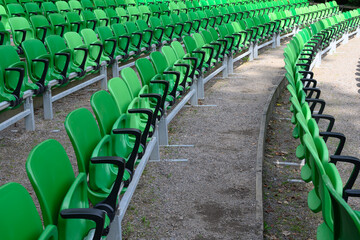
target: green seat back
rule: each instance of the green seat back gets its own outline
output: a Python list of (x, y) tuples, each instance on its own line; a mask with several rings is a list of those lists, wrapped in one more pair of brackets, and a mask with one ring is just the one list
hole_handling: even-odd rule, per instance
[[(43, 226), (35, 205), (30, 195), (24, 187), (17, 183), (11, 182), (0, 187), (0, 209), (4, 217), (0, 218), (0, 225), (1, 237), (3, 240), (22, 239), (40, 239), (40, 235), (43, 233)], [(56, 226), (48, 226), (52, 228), (47, 236), (41, 236), (51, 240), (58, 240)]]

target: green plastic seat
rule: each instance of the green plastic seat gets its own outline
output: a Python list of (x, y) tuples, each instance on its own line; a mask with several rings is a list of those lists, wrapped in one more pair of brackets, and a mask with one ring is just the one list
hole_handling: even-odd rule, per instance
[(48, 15), (48, 17), (53, 29), (54, 34), (63, 37), (65, 33), (69, 32), (70, 26), (69, 28), (69, 23), (68, 23), (63, 15), (59, 13), (53, 13)]
[(169, 46), (165, 46), (161, 48), (161, 51), (165, 58), (169, 67), (170, 65), (175, 71), (180, 72), (180, 79), (178, 89), (181, 95), (185, 90), (189, 89), (193, 82), (193, 80), (190, 76), (191, 70), (192, 70), (191, 65), (178, 58), (173, 48)]
[(52, 225), (47, 225), (44, 230), (43, 228), (41, 220), (31, 196), (23, 186), (17, 183), (11, 182), (0, 187), (0, 209), (4, 217), (0, 221), (1, 225), (0, 229), (3, 240), (22, 239), (45, 239), (58, 240), (58, 234), (56, 226)]
[[(149, 86), (142, 86), (135, 71), (132, 68), (128, 67), (121, 70), (121, 78), (125, 81), (129, 91), (133, 99), (139, 96), (141, 104), (141, 108), (151, 109), (153, 113), (153, 117), (151, 122), (152, 126), (156, 126), (156, 119), (160, 119), (162, 115), (163, 111), (162, 105), (162, 95), (155, 93), (150, 92)], [(147, 121), (147, 117), (145, 114), (142, 119), (145, 124)]]
[(0, 24), (0, 45), (10, 45), (10, 34), (5, 28), (5, 27), (1, 21)]
[[(182, 37), (188, 35), (189, 35), (195, 32), (192, 28), (193, 23), (190, 21), (183, 21), (183, 19), (178, 16), (180, 15), (172, 14), (170, 16), (172, 20), (172, 22), (176, 25), (181, 25), (183, 26)], [(187, 15), (186, 14), (182, 12), (179, 14), (183, 14)]]
[(53, 2), (43, 2), (42, 5), (43, 12), (47, 18), (49, 14), (58, 13), (59, 13), (59, 12), (56, 6)]
[[(64, 149), (60, 143), (53, 139), (49, 139), (36, 146), (29, 154), (26, 164), (26, 168), (27, 174), (39, 201), (45, 226), (52, 225), (56, 225), (58, 229), (59, 239), (82, 239), (95, 230), (94, 239), (101, 239), (104, 229), (108, 224), (110, 219), (114, 213), (110, 210), (114, 211), (116, 203), (116, 196), (109, 205), (107, 201), (114, 194), (102, 203), (91, 208), (89, 206), (87, 190), (88, 188), (86, 174), (80, 172), (76, 178), (71, 163)], [(119, 171), (122, 169), (124, 162), (118, 159)], [(112, 163), (118, 161), (105, 161), (101, 163)], [(118, 190), (115, 183), (114, 192)]]
[(66, 77), (66, 73), (67, 69), (65, 69), (61, 72), (56, 68), (54, 66), (53, 60), (50, 54), (48, 54), (46, 49), (44, 45), (40, 40), (36, 39), (30, 39), (32, 40), (27, 40), (22, 43), (22, 48), (23, 48), (30, 79), (34, 83), (39, 87), (40, 92), (44, 92), (48, 84), (51, 80), (58, 80), (60, 85), (66, 84), (69, 81)]
[(84, 43), (81, 37), (78, 33), (74, 32), (68, 32), (64, 34), (64, 38), (66, 42), (68, 47), (72, 50), (72, 54), (74, 63), (82, 69), (85, 70), (90, 67), (92, 68), (92, 71), (98, 71), (100, 68), (100, 64), (101, 52), (96, 53), (99, 55), (95, 56), (90, 53), (89, 49)]
[(150, 18), (152, 14), (149, 7), (145, 5), (141, 5), (143, 6), (139, 6), (138, 8), (141, 15), (140, 15), (142, 19), (143, 20), (147, 22), (148, 24), (149, 18)]
[(171, 46), (173, 49), (177, 57), (177, 59), (182, 60), (183, 60), (183, 62), (189, 65), (191, 70), (190, 71), (189, 76), (191, 79), (198, 78), (201, 74), (201, 72), (197, 69), (198, 63), (198, 58), (194, 57), (191, 57), (191, 55), (186, 53), (185, 54), (184, 48), (183, 48), (181, 43), (177, 41), (173, 41), (171, 44)]
[[(144, 148), (142, 146), (139, 148), (141, 137), (141, 133), (139, 129), (129, 128), (130, 122), (134, 118), (131, 115), (136, 113), (126, 113), (120, 114), (118, 107), (113, 97), (107, 92), (102, 90), (93, 94), (90, 100), (91, 105), (96, 117), (102, 137), (111, 135), (111, 151), (117, 156), (122, 156), (126, 161), (126, 167), (127, 171), (125, 174), (123, 179), (129, 183), (130, 179), (130, 175), (133, 171), (134, 168), (140, 160), (142, 156)], [(124, 192), (126, 188), (121, 191)]]
[(80, 16), (83, 10), (83, 8), (80, 2), (76, 0), (71, 0), (69, 1), (68, 2), (69, 6), (71, 10), (71, 11), (76, 12), (77, 12)]
[(115, 0), (105, 0), (106, 7), (109, 8), (114, 9), (118, 6)]
[(59, 13), (64, 14), (71, 11), (71, 9), (69, 5), (66, 1), (56, 1), (55, 4), (59, 12)]
[[(142, 152), (141, 157), (146, 150), (148, 138), (152, 136), (152, 131), (156, 127), (152, 125), (153, 117), (153, 111), (150, 109), (146, 109), (142, 108), (142, 100), (138, 97), (133, 97), (126, 83), (123, 79), (119, 78), (111, 78), (108, 83), (108, 88), (111, 95), (115, 101), (120, 113), (121, 114), (130, 113), (127, 127), (137, 129), (142, 132), (140, 143), (141, 143)], [(131, 137), (132, 142), (135, 144), (136, 140), (135, 138)]]
[(28, 16), (25, 11), (21, 4), (15, 3), (10, 3), (12, 4), (8, 4), (7, 6), (9, 17), (22, 17), (27, 18)]
[(118, 39), (120, 40), (129, 42), (129, 38), (115, 38), (110, 28), (108, 27), (98, 27), (96, 30), (99, 38), (102, 43), (104, 47), (103, 51), (106, 56), (107, 56), (114, 61), (114, 60), (117, 56), (121, 56), (120, 61), (127, 61), (129, 57), (126, 52), (121, 49), (119, 45), (120, 45)]
[(184, 91), (184, 90), (181, 85), (180, 87), (179, 84), (181, 79), (181, 73), (177, 71), (175, 71), (172, 67), (168, 65), (166, 59), (162, 53), (157, 51), (150, 53), (150, 58), (155, 70), (156, 70), (157, 75), (155, 75), (155, 79), (161, 79), (161, 78), (169, 82), (168, 92), (168, 96), (169, 96), (173, 99), (170, 103), (170, 105), (174, 104), (176, 98), (180, 97), (179, 93)]
[(128, 8), (127, 6), (127, 11), (130, 17), (130, 21), (133, 21), (134, 22), (138, 20), (141, 16), (141, 14), (138, 8), (133, 6), (129, 6)]
[(10, 29), (10, 26), (8, 24), (8, 19), (9, 17), (7, 11), (4, 6), (0, 5), (0, 15), (1, 19), (0, 20), (2, 24), (3, 24), (6, 29)]
[(356, 239), (360, 238), (360, 227), (359, 212), (352, 210), (350, 206), (342, 199), (340, 194), (334, 189), (330, 180), (328, 180), (326, 176), (323, 176), (324, 180), (325, 186), (330, 196), (333, 216), (333, 231), (330, 238), (337, 239)]
[(93, 2), (90, 0), (82, 0), (80, 1), (82, 6), (84, 10), (88, 10), (93, 11), (95, 8)]
[(101, 0), (95, 0), (93, 1), (94, 3), (95, 8), (104, 10), (106, 8), (106, 4), (105, 1)]
[(133, 44), (133, 45), (137, 46), (140, 52), (138, 53), (147, 53), (151, 50), (153, 37), (153, 33), (152, 30), (148, 29), (141, 31), (138, 27), (135, 22), (128, 22), (124, 24), (126, 29), (129, 34), (131, 34), (131, 40)]
[(11, 17), (13, 18), (9, 18), (9, 23), (11, 30), (14, 44), (18, 47), (18, 51), (19, 51), (21, 55), (23, 52), (21, 47), (21, 43), (26, 40), (35, 38), (34, 37), (34, 33), (27, 19), (22, 17)]
[(165, 103), (168, 102), (171, 104), (174, 102), (174, 98), (172, 96), (168, 96), (169, 81), (162, 80), (163, 76), (159, 74), (157, 75), (155, 70), (150, 60), (146, 58), (140, 58), (135, 61), (135, 65), (138, 72), (141, 80), (142, 86), (148, 86), (149, 92), (154, 93), (160, 94), (162, 97), (160, 106), (163, 111), (165, 108)]
[(43, 42), (47, 36), (52, 35), (53, 33), (52, 27), (46, 17), (41, 15), (32, 15), (34, 16), (30, 16), (30, 21), (34, 30), (35, 34), (35, 37)]
[(26, 12), (29, 17), (33, 15), (42, 15), (42, 11), (39, 6), (39, 5), (33, 2), (27, 2), (29, 3), (25, 3), (24, 6)]
[(195, 40), (190, 36), (186, 36), (183, 38), (186, 50), (190, 57), (194, 57), (197, 58), (197, 64), (196, 68), (200, 74), (201, 73), (208, 71), (210, 68), (210, 66), (205, 62), (206, 58), (206, 52), (200, 49), (199, 50)]
[(63, 38), (57, 35), (52, 35), (45, 38), (45, 43), (48, 50), (52, 58), (54, 64), (54, 68), (64, 76), (69, 79), (71, 73), (76, 73), (75, 79), (82, 79), (86, 73), (83, 66), (81, 66), (82, 61), (85, 61), (79, 59), (80, 63), (78, 64), (74, 61), (74, 57), (71, 50), (67, 47)]
[(183, 24), (177, 24), (173, 23), (173, 22), (170, 16), (166, 15), (162, 15), (160, 18), (161, 21), (164, 27), (165, 26), (167, 28), (173, 28), (171, 37), (170, 35), (169, 38), (172, 39), (177, 39), (175, 40), (180, 41), (182, 40)]
[(99, 40), (98, 39), (96, 34), (94, 30), (87, 28), (89, 29), (83, 29), (81, 32), (84, 42), (89, 50), (89, 56), (95, 63), (99, 64), (103, 62), (104, 61), (108, 63), (110, 63), (111, 60), (108, 56), (104, 55), (103, 47), (104, 49), (104, 47), (101, 41)]
[(82, 16), (84, 20), (86, 28), (89, 28), (95, 30), (98, 25), (99, 27), (99, 22), (96, 16), (93, 11), (89, 10), (85, 10), (83, 11), (82, 12)]
[(21, 61), (15, 49), (11, 46), (0, 46), (0, 52), (2, 56), (6, 56), (0, 64), (0, 101), (7, 101), (11, 104), (8, 109), (12, 109), (18, 107), (23, 101), (23, 96), (25, 91), (29, 90), (33, 90), (35, 94), (39, 94), (39, 87), (34, 84), (29, 82), (27, 76), (25, 63)]
[(109, 23), (110, 25), (114, 24), (121, 23), (121, 19), (118, 15), (115, 9), (111, 8), (107, 8), (104, 10), (106, 14), (110, 21)]
[(128, 21), (129, 21), (130, 17), (128, 13), (125, 8), (121, 7), (117, 7), (115, 10), (117, 14), (120, 18), (121, 19), (120, 23), (124, 23)]
[[(75, 151), (79, 172), (88, 176), (89, 181), (87, 190), (90, 201), (94, 204), (98, 204), (107, 199), (109, 194), (115, 194), (112, 197), (114, 201), (113, 209), (116, 210), (115, 208), (119, 190), (124, 191), (120, 189), (120, 185), (115, 186), (118, 188), (115, 193), (113, 192), (112, 187), (113, 184), (121, 184), (121, 181), (126, 181), (125, 188), (130, 182), (134, 168), (134, 159), (130, 159), (133, 161), (129, 166), (130, 163), (126, 163), (127, 169), (125, 172), (124, 165), (120, 166), (111, 164), (107, 165), (100, 165), (92, 163), (92, 159), (101, 157), (105, 159), (107, 158), (115, 160), (121, 158), (123, 164), (125, 164), (125, 160), (115, 154), (114, 148), (120, 148), (124, 145), (120, 142), (113, 146), (112, 138), (109, 134), (102, 137), (98, 126), (94, 117), (90, 111), (84, 108), (80, 108), (71, 112), (65, 119), (65, 128)], [(137, 134), (135, 138), (140, 139), (140, 132), (123, 130), (119, 129), (117, 134)], [(134, 145), (134, 148), (138, 148), (138, 145)], [(137, 149), (135, 149), (135, 153), (137, 153)]]
[(106, 14), (104, 10), (100, 9), (95, 9), (93, 12), (95, 15), (98, 21), (98, 26), (109, 26), (110, 24), (110, 20)]
[(170, 35), (171, 37), (175, 28), (172, 26), (163, 26), (159, 18), (155, 17), (150, 17), (149, 20), (149, 24), (154, 33), (154, 37), (159, 41), (159, 46), (163, 44), (164, 43), (170, 43), (171, 41)]
[[(140, 46), (138, 45), (134, 45), (133, 42), (135, 41), (131, 41), (131, 37), (127, 32), (124, 25), (122, 24), (113, 24), (111, 27), (113, 31), (115, 38), (119, 39), (118, 41), (118, 45), (121, 50), (129, 57), (135, 57), (139, 56), (140, 51), (138, 47)], [(128, 39), (126, 41), (122, 40), (124, 39)], [(141, 42), (137, 43), (139, 44), (140, 43), (141, 45)]]
[(69, 27), (70, 31), (71, 31), (75, 32), (80, 33), (81, 30), (85, 28), (85, 23), (81, 18), (78, 13), (74, 12), (68, 12), (65, 14), (65, 18), (68, 23), (69, 23)]

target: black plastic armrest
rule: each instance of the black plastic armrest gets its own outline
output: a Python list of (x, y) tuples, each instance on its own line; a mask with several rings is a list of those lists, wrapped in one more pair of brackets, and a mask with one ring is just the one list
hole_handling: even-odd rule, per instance
[(61, 24), (53, 25), (56, 27), (60, 27), (61, 29), (60, 35), (62, 38), (64, 33), (65, 27), (65, 25)]
[[(155, 84), (163, 84), (165, 87), (163, 96), (161, 102), (160, 107), (161, 105), (162, 110), (164, 110), (165, 106), (164, 106), (169, 87), (169, 82), (164, 80), (151, 80), (150, 83)], [(163, 112), (162, 113), (163, 115)]]
[(138, 108), (140, 109), (130, 109), (129, 108), (128, 113), (134, 114), (137, 113), (146, 114), (148, 117), (147, 122), (145, 128), (141, 137), (140, 143), (145, 147), (151, 124), (153, 116), (153, 111), (150, 109), (142, 108)]
[(343, 189), (343, 198), (346, 202), (348, 198), (349, 197), (360, 197), (360, 190), (358, 189)]
[(312, 96), (315, 91), (316, 93), (316, 94), (314, 98), (317, 99), (320, 97), (321, 91), (319, 88), (305, 87), (304, 86), (303, 91), (306, 93), (310, 92), (307, 96), (307, 98), (313, 98)]
[(93, 239), (100, 240), (102, 236), (103, 228), (104, 230), (105, 218), (105, 213), (103, 210), (92, 208), (76, 208), (72, 209), (65, 209), (60, 212), (61, 217), (65, 219), (86, 219), (94, 221), (96, 224), (96, 228)]
[(44, 67), (41, 78), (40, 78), (39, 82), (43, 87), (44, 85), (45, 78), (49, 68), (49, 60), (47, 59), (34, 59), (31, 61), (35, 62), (39, 62), (44, 63)]
[(21, 32), (22, 34), (22, 38), (21, 42), (25, 41), (26, 35), (26, 33), (27, 31), (23, 29), (16, 29), (15, 32)]
[(90, 51), (86, 48), (74, 48), (74, 50), (84, 51), (84, 58), (80, 66), (78, 67), (81, 68), (82, 70), (86, 70), (83, 68), (85, 68), (85, 64), (87, 59), (88, 51)]
[(147, 94), (142, 94), (141, 93), (140, 98), (152, 98), (156, 99), (156, 105), (153, 115), (154, 116), (152, 120), (152, 125), (155, 126), (156, 119), (158, 115), (158, 113), (160, 109), (162, 97), (160, 94), (153, 93), (149, 93)]
[(125, 162), (126, 162), (123, 158), (116, 156), (98, 156), (100, 157), (95, 157), (91, 158), (91, 162), (94, 164), (112, 164), (117, 166), (118, 168), (117, 176), (115, 180), (110, 193), (106, 198), (106, 199), (97, 204), (96, 204), (94, 208), (104, 210), (107, 214), (111, 221), (114, 219), (116, 211), (117, 199), (120, 189), (124, 172), (125, 170)]
[(306, 87), (310, 87), (310, 83), (311, 83), (314, 85), (311, 87), (315, 88), (317, 85), (317, 81), (315, 79), (307, 78), (304, 78), (300, 79), (304, 85)]
[(355, 157), (349, 156), (331, 155), (330, 158), (330, 162), (335, 164), (338, 162), (344, 162), (353, 164), (354, 166), (353, 170), (347, 182), (344, 187), (344, 190), (348, 189), (352, 189), (353, 186), (357, 178), (360, 168), (360, 159), (359, 159)]
[(116, 39), (108, 39), (104, 40), (105, 43), (110, 42), (114, 43), (113, 44), (113, 46), (111, 52), (110, 52), (109, 56), (114, 57), (114, 55), (116, 48), (116, 43), (117, 43)]
[(310, 107), (311, 112), (312, 114), (314, 110), (317, 103), (321, 104), (320, 105), (320, 108), (318, 112), (318, 114), (322, 114), (324, 110), (326, 103), (323, 99), (305, 98), (307, 99), (304, 99), (308, 102), (310, 102), (313, 104)]
[(134, 167), (141, 140), (141, 136), (142, 134), (140, 130), (139, 129), (131, 128), (122, 128), (118, 129), (114, 129), (112, 130), (113, 134), (129, 134), (135, 136), (135, 143), (130, 156), (125, 166), (126, 168), (129, 172), (130, 172), (131, 178), (134, 171)]
[(326, 139), (326, 140), (330, 137), (339, 139), (339, 143), (337, 148), (334, 154), (335, 155), (341, 155), (341, 153), (345, 144), (346, 140), (346, 139), (345, 135), (341, 133), (329, 132), (320, 132), (320, 136), (323, 136), (325, 141), (325, 137)]
[[(318, 124), (320, 119), (324, 119), (329, 121), (328, 127), (326, 128), (326, 132), (331, 132), (335, 122), (335, 118), (331, 115), (321, 114), (312, 114), (312, 116), (316, 121)], [(327, 141), (327, 137), (324, 137), (324, 141), (326, 142)]]
[(61, 75), (65, 77), (66, 77), (67, 70), (69, 65), (71, 56), (70, 52), (62, 52), (58, 53), (55, 53), (55, 56), (65, 56), (66, 60), (65, 66), (64, 67), (62, 71), (61, 70)]
[(101, 55), (102, 57), (103, 48), (103, 44), (99, 43), (91, 43), (90, 46), (98, 46), (100, 48), (99, 51), (97, 58), (96, 57), (95, 61), (98, 65), (100, 63)]
[[(299, 71), (299, 73), (303, 74), (310, 74), (310, 79), (313, 79), (314, 73), (310, 71)], [(304, 76), (305, 76), (306, 75), (304, 75)]]
[(17, 86), (13, 92), (13, 94), (17, 96), (18, 98), (20, 95), (21, 87), (24, 79), (25, 73), (25, 69), (23, 68), (17, 67), (14, 67), (10, 68), (6, 68), (5, 71), (15, 71), (19, 72), (19, 80)]

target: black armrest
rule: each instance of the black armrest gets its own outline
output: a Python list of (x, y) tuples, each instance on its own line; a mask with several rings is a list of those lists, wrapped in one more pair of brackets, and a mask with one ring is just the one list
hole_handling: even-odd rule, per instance
[[(194, 57), (185, 57), (182, 59), (187, 60), (193, 61), (192, 66), (193, 66), (192, 71), (189, 76), (193, 79), (195, 74), (195, 69), (196, 71), (198, 59)], [(200, 72), (201, 74), (201, 71)]]
[[(338, 162), (344, 162), (353, 164), (354, 166), (353, 170), (348, 180), (343, 189), (344, 189), (345, 192), (348, 189), (352, 189), (353, 186), (357, 178), (360, 168), (360, 161), (358, 158), (350, 156), (345, 156), (334, 155), (330, 156), (330, 162), (335, 164)], [(347, 196), (343, 196), (345, 200), (347, 200)]]
[[(155, 126), (156, 126), (156, 120), (158, 116), (158, 114), (160, 110), (160, 108), (162, 97), (160, 94), (153, 93), (149, 93), (147, 94), (141, 94), (140, 97), (143, 98), (152, 98), (156, 99), (156, 106), (153, 114), (152, 125)], [(162, 110), (161, 111), (162, 113)]]
[(141, 140), (141, 132), (139, 129), (131, 128), (122, 128), (118, 129), (114, 129), (112, 130), (113, 134), (129, 134), (135, 136), (135, 143), (130, 156), (126, 162), (125, 165), (126, 168), (129, 172), (131, 177), (132, 177), (134, 170), (135, 161), (136, 161), (139, 148)]
[(305, 87), (310, 87), (310, 83), (313, 83), (313, 86), (311, 87), (315, 88), (317, 85), (317, 81), (315, 79), (307, 78), (303, 78), (301, 79), (300, 79)]
[(91, 43), (90, 46), (96, 46), (100, 48), (97, 58), (96, 57), (95, 61), (99, 66), (101, 57), (103, 50), (103, 45), (100, 43)]
[(147, 136), (148, 137), (151, 124), (153, 116), (153, 111), (150, 109), (141, 108), (139, 109), (130, 109), (129, 108), (128, 113), (137, 113), (146, 114), (148, 117), (147, 122), (145, 128), (141, 137), (140, 143), (141, 143), (145, 151), (145, 149), (147, 140)]
[[(164, 93), (162, 97), (161, 103), (160, 105), (162, 110), (166, 109), (165, 108), (165, 104), (166, 98), (168, 92), (169, 86), (169, 82), (164, 80), (151, 80), (150, 83), (155, 84), (163, 84), (165, 86)], [(163, 114), (163, 112), (160, 113)]]
[(180, 72), (174, 71), (164, 71), (163, 74), (170, 75), (175, 75), (176, 77), (175, 84), (172, 90), (169, 94), (169, 95), (173, 96), (174, 99), (176, 99), (176, 95), (178, 84), (179, 86), (180, 76)]
[(305, 99), (308, 103), (310, 102), (313, 104), (310, 107), (311, 112), (312, 114), (314, 110), (317, 103), (321, 104), (320, 105), (320, 108), (318, 112), (318, 114), (322, 114), (324, 110), (326, 103), (324, 100), (320, 99), (307, 98)]
[(326, 140), (330, 137), (339, 139), (339, 143), (337, 148), (334, 154), (335, 155), (341, 155), (341, 153), (343, 149), (344, 145), (346, 141), (346, 139), (345, 135), (341, 133), (329, 132), (320, 132), (320, 136), (323, 136), (325, 141), (325, 137), (326, 139)]
[(114, 57), (114, 54), (116, 50), (116, 43), (117, 43), (116, 39), (108, 39), (104, 40), (104, 43), (108, 43), (109, 42), (113, 44), (113, 46), (111, 52), (110, 51), (109, 56)]
[(111, 222), (114, 219), (116, 211), (117, 199), (120, 189), (123, 176), (125, 169), (125, 161), (123, 158), (115, 156), (98, 156), (100, 157), (95, 157), (91, 158), (91, 162), (94, 164), (112, 164), (117, 166), (118, 170), (117, 175), (109, 195), (102, 201), (94, 206), (94, 208), (104, 210), (107, 214)]
[(94, 221), (96, 223), (96, 227), (94, 235), (93, 240), (101, 240), (105, 222), (105, 213), (103, 210), (92, 208), (76, 208), (74, 209), (67, 209), (63, 210), (60, 212), (60, 216), (65, 219), (86, 219)]
[(27, 31), (23, 29), (17, 29), (13, 31), (17, 32), (21, 32), (22, 33), (22, 37), (21, 44), (24, 40), (25, 41)]
[[(320, 119), (325, 119), (329, 121), (328, 127), (326, 128), (326, 132), (331, 132), (334, 125), (335, 119), (334, 117), (330, 115), (320, 114), (312, 114), (312, 116), (316, 121), (318, 124)], [(327, 141), (327, 137), (324, 137), (324, 141), (326, 142)]]
[(312, 98), (313, 93), (316, 92), (316, 96), (313, 98), (318, 99), (320, 97), (321, 91), (319, 88), (316, 88), (304, 87), (303, 90), (306, 93), (311, 92), (305, 97), (309, 98)]
[(45, 78), (49, 68), (49, 60), (47, 59), (34, 59), (31, 61), (36, 62), (40, 62), (44, 63), (44, 68), (41, 76), (38, 82), (40, 84), (43, 86), (44, 86)]
[(60, 74), (66, 78), (67, 74), (68, 67), (71, 59), (70, 60), (71, 54), (68, 52), (61, 52), (59, 53), (55, 53), (56, 56), (65, 56), (66, 60), (66, 61), (65, 65)]
[(88, 51), (90, 51), (86, 48), (74, 48), (74, 50), (84, 51), (84, 57), (82, 62), (79, 67), (80, 69), (85, 70), (84, 67), (85, 69), (86, 59), (87, 61)]
[(64, 33), (65, 27), (65, 25), (61, 24), (57, 24), (59, 25), (53, 25), (56, 27), (60, 27), (61, 29), (60, 35), (62, 38)]
[(19, 80), (15, 89), (12, 93), (14, 95), (18, 98), (20, 98), (20, 94), (21, 88), (24, 78), (25, 74), (25, 69), (23, 68), (17, 67), (14, 67), (10, 68), (6, 68), (5, 71), (15, 71), (19, 72)]

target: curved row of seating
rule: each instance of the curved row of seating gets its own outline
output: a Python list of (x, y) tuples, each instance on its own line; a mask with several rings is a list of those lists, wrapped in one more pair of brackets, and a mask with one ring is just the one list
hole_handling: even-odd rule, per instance
[[(324, 113), (326, 102), (320, 98), (321, 91), (318, 86), (311, 69), (316, 65), (320, 64), (322, 55), (335, 50), (337, 44), (347, 42), (349, 36), (355, 35), (359, 36), (360, 17), (358, 9), (353, 11), (337, 15), (333, 17), (321, 20), (302, 30), (293, 38), (284, 50), (286, 74), (288, 82), (287, 88), (290, 93), (291, 110), (292, 114), (291, 122), (295, 125), (292, 135), (301, 141), (296, 150), (296, 155), (300, 160), (304, 160), (304, 165), (301, 169), (301, 178), (306, 182), (312, 182), (313, 188), (308, 194), (307, 202), (310, 210), (315, 213), (322, 212), (323, 222), (318, 226), (316, 235), (318, 239), (360, 239), (360, 220), (358, 212), (352, 210), (346, 202), (349, 197), (359, 196), (358, 190), (352, 189), (359, 172), (360, 160), (354, 157), (341, 155), (346, 139), (342, 133), (332, 132), (335, 120), (333, 116)], [(353, 165), (353, 170), (344, 186), (336, 165), (345, 163)], [(339, 140), (334, 153), (330, 153), (326, 144), (331, 137)], [(326, 129), (319, 129), (318, 123), (324, 121)]]
[[(36, 20), (43, 19), (43, 23), (39, 22), (35, 30), (31, 30), (30, 25), (24, 17), (18, 17), (10, 18), (9, 21), (13, 27), (13, 42), (18, 44), (18, 51), (24, 53), (27, 67), (23, 67), (24, 71), (21, 75), (4, 75), (0, 90), (0, 109), (4, 111), (18, 107), (25, 100), (26, 111), (20, 116), (26, 119), (26, 127), (33, 130), (35, 126), (32, 119), (33, 112), (31, 98), (43, 93), (44, 118), (52, 119), (52, 102), (74, 91), (67, 90), (62, 94), (52, 96), (51, 89), (55, 87), (64, 86), (74, 79), (83, 79), (85, 75), (93, 78), (87, 83), (83, 83), (82, 88), (96, 81), (101, 81), (106, 89), (107, 73), (107, 66), (112, 67), (113, 77), (119, 76), (119, 64), (133, 64), (132, 59), (136, 59), (142, 54), (148, 54), (154, 49), (169, 44), (174, 40), (182, 41), (185, 36), (201, 33), (207, 45), (221, 37), (223, 42), (231, 40), (227, 46), (222, 48), (220, 56), (224, 56), (226, 47), (231, 57), (241, 50), (249, 49), (248, 55), (253, 51), (255, 58), (259, 48), (271, 43), (270, 39), (277, 37), (272, 41), (279, 43), (280, 36), (285, 37), (284, 33), (293, 34), (293, 29), (305, 26), (317, 20), (334, 14), (332, 8), (310, 10), (310, 7), (283, 11), (260, 15), (245, 19), (243, 14), (230, 14), (215, 18), (202, 18), (196, 17), (190, 18), (191, 14), (181, 13), (188, 17), (184, 21), (180, 19), (179, 15), (173, 14), (171, 16), (149, 17), (150, 26), (142, 19), (127, 22), (123, 24), (117, 23), (107, 26), (99, 26), (94, 30), (77, 26), (74, 33), (63, 24), (55, 24), (57, 28), (53, 29), (44, 16), (36, 15), (30, 17), (35, 25)], [(20, 62), (12, 52), (13, 60), (8, 63), (1, 64), (3, 71), (16, 62)], [(12, 24), (12, 20), (26, 22), (27, 26)], [(16, 117), (2, 126), (1, 130), (20, 118)], [(61, 42), (61, 34), (66, 41), (67, 45)], [(59, 35), (55, 34), (54, 29), (60, 29)], [(27, 82), (26, 71), (32, 82)], [(39, 41), (30, 40), (35, 36)], [(92, 75), (100, 70), (100, 75)], [(266, 44), (260, 46), (260, 42), (266, 42)], [(40, 51), (33, 51), (35, 46)], [(40, 45), (41, 40), (46, 47)], [(21, 79), (25, 79), (22, 87)], [(15, 78), (9, 81), (8, 77)], [(195, 15), (199, 12), (191, 12)], [(57, 16), (63, 16), (59, 12)], [(170, 21), (177, 17), (176, 21)], [(9, 47), (4, 49), (11, 51)]]

